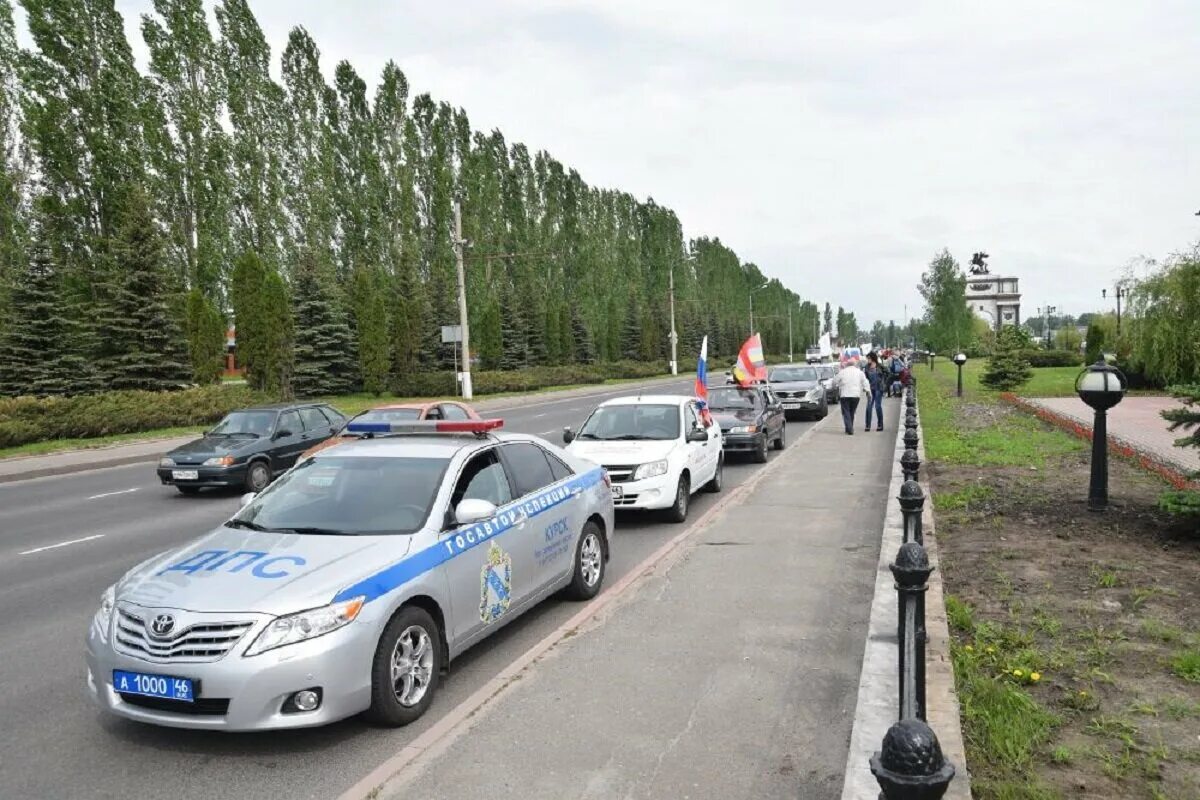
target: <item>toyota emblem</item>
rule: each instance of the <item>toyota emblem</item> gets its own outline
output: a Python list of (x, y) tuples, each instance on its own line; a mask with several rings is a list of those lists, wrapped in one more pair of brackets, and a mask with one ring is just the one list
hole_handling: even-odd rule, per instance
[(159, 614), (151, 621), (151, 632), (157, 637), (167, 637), (175, 627), (175, 618), (170, 614)]

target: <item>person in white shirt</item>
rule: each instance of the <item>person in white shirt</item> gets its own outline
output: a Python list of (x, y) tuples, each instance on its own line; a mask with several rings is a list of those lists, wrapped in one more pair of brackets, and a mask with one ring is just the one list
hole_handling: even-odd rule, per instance
[(840, 406), (846, 434), (853, 435), (853, 429), (856, 412), (861, 398), (865, 397), (869, 400), (871, 396), (871, 390), (869, 382), (855, 361), (848, 361), (840, 370), (834, 380), (838, 389)]

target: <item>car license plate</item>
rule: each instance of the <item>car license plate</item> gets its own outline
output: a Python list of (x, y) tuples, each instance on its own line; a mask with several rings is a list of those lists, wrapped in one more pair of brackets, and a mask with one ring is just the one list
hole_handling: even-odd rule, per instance
[(185, 702), (194, 702), (194, 688), (192, 679), (113, 670), (113, 686), (117, 692)]
[(175, 480), (198, 480), (199, 475), (197, 470), (174, 470), (171, 477)]
[(611, 486), (612, 494), (612, 498), (615, 500), (621, 499), (623, 496), (623, 486)]

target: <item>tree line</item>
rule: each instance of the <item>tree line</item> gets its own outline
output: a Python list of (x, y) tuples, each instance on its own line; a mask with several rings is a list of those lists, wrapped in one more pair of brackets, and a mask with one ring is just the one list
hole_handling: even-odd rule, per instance
[(471, 127), (466, 111), (412, 90), (396, 63), (385, 65), (372, 95), (351, 62), (341, 61), (326, 82), (316, 41), (303, 27), (293, 28), (280, 58), (280, 82), (271, 76), (272, 52), (246, 0), (218, 0), (213, 31), (200, 0), (156, 0), (140, 26), (149, 55), (147, 74), (139, 73), (113, 0), (24, 0), (32, 48), (18, 48), (11, 0), (0, 0), (0, 394), (71, 394), (118, 387), (159, 389), (220, 379), (226, 325), (236, 324), (239, 357), (253, 386), (284, 395), (396, 390), (414, 370), (450, 369), (455, 352), (440, 340), (440, 327), (458, 323), (452, 229), (455, 204), (461, 204), (472, 342), (480, 369), (503, 369), (627, 359), (664, 362), (669, 356), (669, 287), (673, 281), (680, 360), (685, 365), (708, 334), (713, 357), (730, 357), (749, 333), (749, 302), (769, 353), (787, 350), (789, 313), (796, 349), (815, 341), (821, 312), (714, 237), (685, 240), (677, 214), (653, 200), (587, 184), (579, 173), (544, 152)]

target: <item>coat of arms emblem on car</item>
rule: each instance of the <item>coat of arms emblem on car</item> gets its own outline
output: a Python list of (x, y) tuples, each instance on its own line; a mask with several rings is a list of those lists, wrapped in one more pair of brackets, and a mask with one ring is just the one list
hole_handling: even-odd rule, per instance
[(511, 600), (511, 583), (512, 563), (511, 556), (503, 551), (494, 541), (489, 547), (487, 561), (481, 569), (481, 592), (480, 615), (483, 623), (490, 623), (502, 616), (509, 607)]
[(150, 628), (153, 635), (160, 638), (168, 636), (174, 628), (175, 624), (175, 620), (173, 616), (169, 614), (159, 614), (152, 620)]

